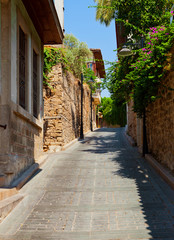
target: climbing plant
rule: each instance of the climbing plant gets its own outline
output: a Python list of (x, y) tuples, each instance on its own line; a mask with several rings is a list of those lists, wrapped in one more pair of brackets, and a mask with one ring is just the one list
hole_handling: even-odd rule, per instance
[(134, 63), (130, 67), (131, 71), (125, 76), (125, 82), (132, 82), (134, 87), (131, 94), (133, 98), (134, 102), (134, 111), (137, 112), (138, 116), (142, 117), (143, 110), (149, 103), (155, 100), (160, 97), (158, 90), (159, 86), (170, 89), (162, 83), (162, 80), (166, 75), (173, 65), (173, 60), (172, 56), (169, 52), (174, 44), (174, 24), (167, 26), (163, 26), (153, 27), (149, 29), (149, 33), (146, 36), (146, 43), (143, 49), (139, 50), (138, 57)]
[[(162, 79), (164, 78), (171, 66), (170, 61), (172, 61), (172, 57), (168, 54), (173, 45), (174, 39), (174, 24), (169, 25), (171, 16), (174, 15), (173, 11), (171, 12), (165, 12), (172, 7), (173, 1), (162, 0), (158, 1), (153, 0), (149, 1), (142, 1), (138, 0), (134, 1), (124, 0), (121, 1), (113, 0), (106, 2), (110, 3), (110, 9), (114, 10), (114, 16), (110, 17), (110, 21), (114, 18), (116, 22), (123, 22), (125, 29), (125, 35), (131, 35), (129, 40), (132, 44), (138, 41), (143, 35), (144, 41), (144, 47), (140, 50), (133, 50), (134, 54), (130, 57), (120, 58), (118, 62), (111, 63), (105, 80), (105, 84), (111, 93), (112, 98), (121, 102), (128, 101), (128, 99), (133, 98), (134, 102), (134, 110), (138, 115), (141, 118), (144, 110), (149, 103), (156, 100), (156, 98), (160, 97), (158, 93), (158, 89), (162, 84)], [(102, 9), (104, 1), (96, 0), (98, 4), (96, 9), (99, 11), (98, 19), (99, 19), (107, 24), (100, 15), (102, 11), (98, 9), (98, 7)], [(163, 85), (164, 88), (168, 87)], [(106, 15), (108, 13), (104, 11)], [(107, 5), (103, 7), (107, 7)]]
[(53, 66), (54, 66), (59, 63), (62, 63), (62, 65), (64, 69), (68, 69), (69, 67), (69, 65), (67, 59), (65, 55), (64, 49), (60, 48), (49, 47), (45, 47), (44, 50), (44, 58), (43, 75), (43, 82), (44, 84), (49, 85), (49, 74), (51, 71)]
[(63, 67), (63, 70), (67, 70), (73, 72), (74, 76), (80, 79), (81, 77), (81, 73), (83, 73), (84, 78), (84, 82), (85, 82), (90, 85), (89, 80), (93, 79), (92, 88), (94, 92), (98, 87), (99, 87), (97, 82), (95, 81), (96, 77), (92, 69), (88, 68), (87, 67), (87, 62), (92, 61), (93, 61), (92, 57), (92, 53), (85, 42), (80, 42), (74, 35), (70, 34), (66, 34), (64, 40), (64, 48), (46, 47), (44, 49), (44, 70), (43, 68), (44, 84), (50, 85), (49, 84), (49, 74), (51, 71), (53, 66), (54, 66), (59, 63), (61, 63)]
[(174, 57), (170, 54), (170, 50), (174, 44), (174, 24), (166, 26), (153, 27), (149, 29), (149, 33), (145, 35), (145, 42), (144, 48), (139, 50), (135, 50), (133, 56), (122, 58), (117, 63), (113, 63), (109, 69), (106, 80), (106, 84), (111, 93), (113, 98), (119, 101), (128, 101), (128, 99), (133, 98), (134, 102), (134, 111), (141, 117), (145, 108), (151, 102), (155, 100), (160, 97), (158, 90), (160, 86), (171, 90), (172, 89), (162, 83), (162, 80), (173, 66)]
[(117, 22), (121, 22), (125, 24), (124, 25), (125, 37), (131, 33), (133, 34), (134, 39), (139, 38), (142, 32), (148, 33), (150, 26), (153, 27), (166, 23), (169, 23), (169, 17), (165, 13), (170, 10), (173, 4), (173, 0), (133, 0), (135, 1), (129, 0), (93, 0), (96, 2), (96, 6), (92, 6), (96, 8), (96, 19), (107, 26), (113, 19)]

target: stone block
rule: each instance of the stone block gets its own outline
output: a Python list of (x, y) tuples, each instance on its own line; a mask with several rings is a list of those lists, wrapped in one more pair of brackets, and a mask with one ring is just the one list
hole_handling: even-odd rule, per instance
[(3, 187), (5, 184), (5, 175), (4, 174), (0, 174), (0, 187)]

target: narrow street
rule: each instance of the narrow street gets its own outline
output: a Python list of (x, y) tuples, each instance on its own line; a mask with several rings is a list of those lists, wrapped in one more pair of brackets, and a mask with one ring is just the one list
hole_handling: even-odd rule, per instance
[(112, 129), (103, 128), (95, 131), (87, 136), (86, 141), (78, 142), (71, 146), (66, 151), (50, 154), (49, 158), (37, 174), (22, 188), (20, 192), (25, 195), (24, 199), (0, 225), (0, 239), (4, 239), (33, 240), (38, 239), (42, 240), (46, 239), (67, 240), (94, 240), (98, 239), (103, 240), (134, 239), (151, 239), (174, 240), (174, 191), (163, 181), (140, 155), (135, 147), (130, 146), (124, 134), (124, 128)]

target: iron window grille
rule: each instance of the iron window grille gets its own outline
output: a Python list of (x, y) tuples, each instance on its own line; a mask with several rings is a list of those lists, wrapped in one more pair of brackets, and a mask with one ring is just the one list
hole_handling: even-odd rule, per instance
[(37, 60), (38, 58), (36, 53), (33, 49), (33, 116), (37, 118), (38, 116), (38, 67)]
[(20, 26), (19, 29), (19, 105), (23, 107), (25, 110), (26, 106), (26, 38), (25, 34), (21, 28)]

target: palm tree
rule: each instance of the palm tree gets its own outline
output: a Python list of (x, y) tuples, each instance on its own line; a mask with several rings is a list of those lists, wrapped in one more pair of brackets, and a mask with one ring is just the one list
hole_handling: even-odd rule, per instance
[(107, 26), (109, 25), (113, 18), (114, 20), (115, 16), (114, 18), (115, 12), (115, 8), (113, 6), (113, 0), (94, 0), (97, 4), (96, 16), (96, 20), (100, 21), (100, 22), (105, 24)]

